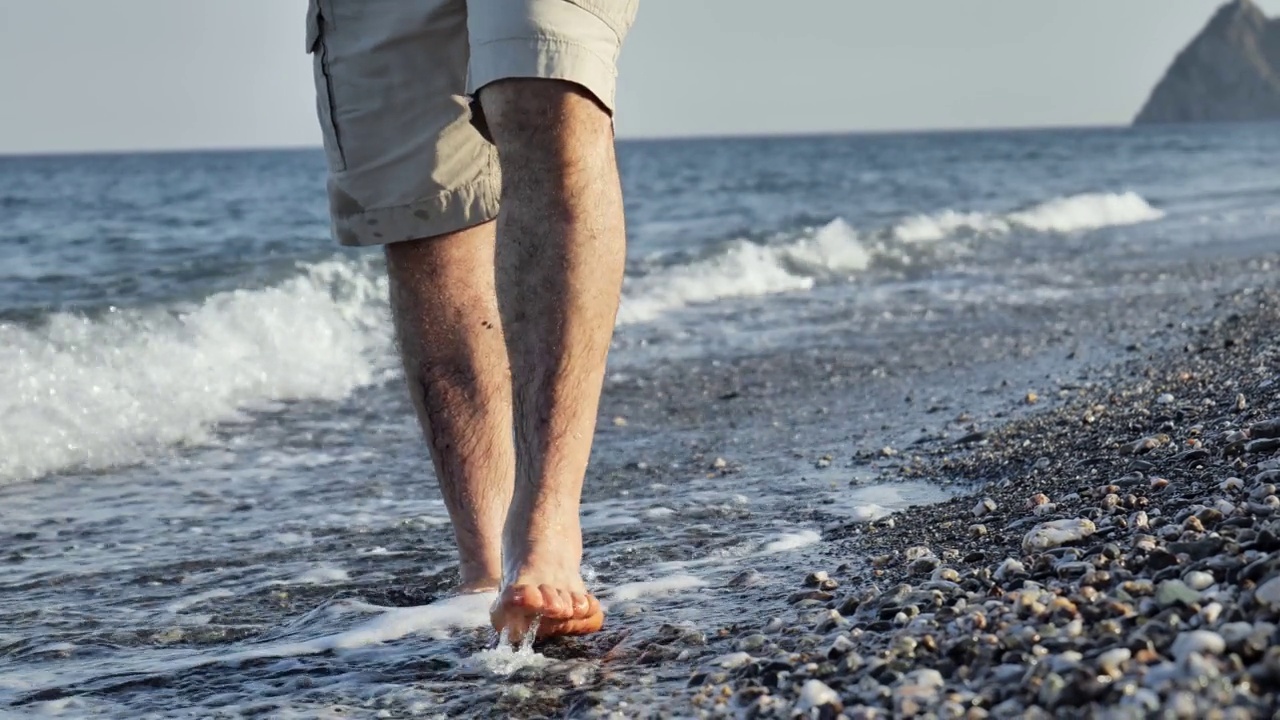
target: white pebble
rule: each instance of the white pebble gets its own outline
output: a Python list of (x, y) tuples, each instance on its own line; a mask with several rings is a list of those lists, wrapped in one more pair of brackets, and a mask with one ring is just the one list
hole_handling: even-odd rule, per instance
[(833, 653), (844, 654), (856, 647), (852, 640), (846, 635), (841, 634), (837, 636), (830, 646), (825, 654), (829, 656)]
[(997, 569), (993, 576), (998, 580), (1003, 580), (1014, 574), (1024, 573), (1026, 569), (1023, 563), (1013, 558), (1007, 558)]
[(1115, 648), (1102, 653), (1098, 658), (1098, 663), (1099, 667), (1104, 673), (1113, 678), (1119, 678), (1123, 673), (1120, 666), (1131, 659), (1132, 655), (1131, 651), (1127, 648)]
[(1141, 510), (1134, 513), (1130, 518), (1130, 524), (1135, 528), (1141, 530), (1146, 530), (1150, 528), (1148, 514), (1144, 511)]
[(1156, 398), (1156, 403), (1163, 405), (1174, 403), (1175, 399), (1173, 395), (1169, 393), (1163, 393)]
[(1220, 490), (1224, 492), (1242, 490), (1244, 486), (1243, 480), (1237, 477), (1230, 477), (1223, 481), (1219, 485)]
[(1214, 625), (1220, 617), (1224, 608), (1219, 602), (1211, 602), (1202, 607), (1199, 613), (1201, 619), (1205, 625), (1210, 626)]
[(716, 665), (727, 669), (731, 669), (743, 666), (753, 661), (754, 657), (746, 652), (736, 652), (719, 657), (714, 661)]
[(1215, 582), (1214, 576), (1210, 573), (1202, 571), (1191, 571), (1186, 574), (1183, 579), (1187, 586), (1196, 591), (1202, 591), (1212, 586)]
[(905, 557), (908, 562), (912, 562), (921, 559), (935, 557), (933, 552), (928, 546), (914, 546), (909, 548), (905, 552)]
[(1220, 655), (1225, 651), (1226, 645), (1223, 636), (1215, 632), (1204, 630), (1197, 630), (1180, 633), (1173, 643), (1172, 648), (1172, 653), (1179, 662), (1183, 662), (1193, 653), (1212, 655)]
[(1022, 545), (1024, 551), (1029, 553), (1045, 550), (1081, 540), (1095, 533), (1096, 527), (1093, 522), (1085, 518), (1079, 518), (1045, 522), (1038, 525), (1025, 535)]
[(816, 679), (809, 679), (802, 687), (797, 709), (803, 712), (828, 705), (839, 705), (840, 697), (838, 693), (821, 681)]
[(945, 682), (943, 677), (939, 671), (931, 669), (920, 669), (907, 674), (904, 679), (904, 683), (930, 688), (940, 689), (944, 686)]
[(981, 517), (995, 511), (998, 507), (994, 500), (990, 498), (982, 498), (974, 507), (972, 511), (975, 517)]

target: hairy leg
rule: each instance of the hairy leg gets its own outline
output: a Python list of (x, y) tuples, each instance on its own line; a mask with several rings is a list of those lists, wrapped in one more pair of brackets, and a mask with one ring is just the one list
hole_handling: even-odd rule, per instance
[(512, 372), (517, 466), (515, 492), (503, 535), (503, 591), (493, 610), (493, 625), (518, 637), (539, 617), (539, 637), (594, 632), (604, 623), (598, 601), (587, 592), (581, 577), (582, 538), (579, 514), (580, 496), (592, 444), (607, 355), (616, 318), (625, 261), (625, 228), (611, 117), (587, 94), (571, 83), (541, 79), (513, 79), (490, 84), (480, 92), (480, 102), (498, 151), (503, 177), (497, 253), (498, 291)]
[(386, 249), (392, 310), (409, 390), (428, 446), (457, 540), (463, 591), (497, 589), (501, 578), (501, 535), (512, 493), (514, 470), (509, 367), (494, 285), (495, 224), (491, 222), (444, 236), (388, 245)]

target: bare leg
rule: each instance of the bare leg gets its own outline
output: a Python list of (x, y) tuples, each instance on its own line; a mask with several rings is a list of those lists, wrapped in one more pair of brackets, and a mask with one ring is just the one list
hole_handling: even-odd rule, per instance
[(579, 571), (583, 547), (578, 506), (594, 432), (607, 355), (616, 317), (625, 259), (625, 233), (622, 200), (609, 114), (574, 84), (552, 80), (520, 79), (497, 82), (482, 89), (480, 100), (497, 147), (503, 175), (502, 202), (498, 222), (498, 291), (512, 372), (517, 463), (515, 492), (503, 535), (503, 591), (491, 614), (495, 629), (509, 628), (517, 638), (539, 617), (539, 637), (595, 632), (604, 621), (598, 601), (587, 592)]
[(393, 312), (410, 392), (430, 451), (458, 544), (463, 592), (498, 588), (501, 577), (500, 538), (511, 496), (514, 472), (509, 369), (494, 286), (495, 223), (488, 223), (443, 236), (386, 246)]

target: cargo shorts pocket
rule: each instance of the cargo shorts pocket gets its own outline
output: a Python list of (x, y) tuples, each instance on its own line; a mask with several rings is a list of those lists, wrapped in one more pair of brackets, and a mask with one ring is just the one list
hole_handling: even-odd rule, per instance
[(317, 116), (322, 133), (323, 144), (330, 170), (335, 173), (346, 169), (346, 163), (335, 118), (335, 107), (333, 97), (333, 84), (330, 72), (329, 53), (326, 43), (324, 13), (320, 0), (308, 0), (306, 23), (306, 50), (312, 57)]

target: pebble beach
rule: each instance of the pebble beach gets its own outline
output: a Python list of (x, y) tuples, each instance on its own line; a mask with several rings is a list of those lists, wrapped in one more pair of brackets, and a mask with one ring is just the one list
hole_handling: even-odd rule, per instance
[(911, 509), (873, 523), (835, 531), (831, 538), (854, 559), (795, 580), (795, 618), (779, 619), (737, 642), (738, 650), (690, 682), (699, 689), (691, 702), (710, 716), (733, 710), (749, 717), (986, 717), (1271, 717), (1280, 707), (1280, 499), (1280, 293), (1265, 289), (1222, 297), (1217, 321), (1184, 330), (1185, 344), (1160, 354), (1135, 354), (1116, 368), (1115, 382), (1060, 388), (1061, 406), (987, 431), (972, 428), (954, 441), (919, 452), (904, 477), (946, 475), (971, 480), (973, 488), (944, 503)]

